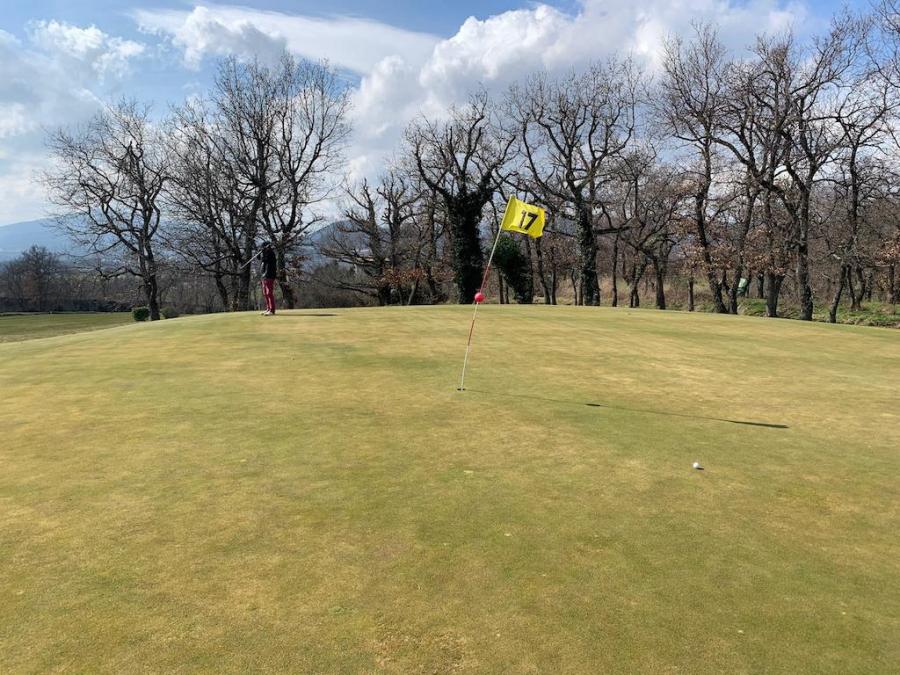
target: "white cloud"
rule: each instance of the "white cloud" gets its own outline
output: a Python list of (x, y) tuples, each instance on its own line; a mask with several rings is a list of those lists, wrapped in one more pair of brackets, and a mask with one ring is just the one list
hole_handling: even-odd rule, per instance
[(472, 82), (508, 82), (522, 73), (549, 66), (562, 60), (563, 52), (574, 52), (566, 46), (572, 34), (579, 26), (579, 20), (548, 6), (539, 6), (534, 9), (511, 11), (483, 20), (468, 18), (455, 35), (437, 45), (431, 57), (423, 66), (420, 77), (421, 84), (428, 89), (451, 87), (454, 91), (469, 89)]
[(46, 196), (42, 185), (34, 177), (46, 167), (46, 158), (40, 150), (18, 150), (6, 158), (0, 142), (0, 225), (20, 221), (40, 218), (47, 215)]
[(384, 137), (398, 119), (408, 119), (416, 114), (422, 92), (418, 79), (419, 71), (398, 56), (390, 56), (377, 63), (370, 74), (362, 79), (359, 86), (353, 93), (352, 114), (357, 124), (362, 124), (357, 134), (369, 141), (376, 141)]
[(143, 30), (166, 37), (183, 52), (185, 64), (196, 69), (208, 55), (231, 54), (269, 58), (283, 48), (310, 59), (327, 59), (337, 66), (361, 74), (361, 81), (353, 92), (354, 143), (350, 151), (348, 169), (353, 177), (374, 176), (397, 148), (404, 128), (416, 115), (440, 116), (450, 104), (461, 102), (477, 86), (499, 94), (514, 81), (538, 70), (561, 73), (611, 54), (632, 54), (651, 70), (658, 67), (664, 39), (671, 34), (686, 33), (696, 21), (716, 23), (724, 42), (737, 50), (751, 43), (756, 32), (785, 30), (795, 24), (802, 30), (811, 24), (804, 3), (767, 0), (582, 0), (576, 13), (567, 13), (542, 3), (484, 18), (469, 18), (447, 39), (399, 29), (376, 21), (343, 17), (322, 18), (256, 10), (223, 4), (199, 6), (189, 10), (139, 10), (133, 14)]
[(294, 53), (315, 60), (325, 58), (335, 65), (359, 73), (367, 72), (379, 61), (389, 55), (398, 55), (412, 62), (419, 62), (426, 58), (437, 40), (435, 36), (400, 29), (377, 21), (348, 17), (321, 18), (257, 10), (228, 5), (206, 5), (187, 10), (136, 10), (133, 14), (142, 31), (167, 37), (183, 52), (186, 65), (197, 69), (205, 56), (231, 53), (243, 57), (255, 55), (265, 59), (285, 47)]
[[(28, 114), (26, 107), (21, 103), (0, 103), (0, 140), (27, 132), (34, 128), (34, 121)], [(4, 155), (0, 154), (0, 160)], [(2, 152), (2, 147), (0, 147), (0, 152)]]
[(427, 58), (418, 61), (394, 56), (382, 60), (364, 76), (354, 96), (354, 118), (357, 143), (352, 168), (366, 171), (383, 164), (382, 158), (396, 146), (407, 123), (418, 114), (438, 115), (453, 103), (461, 102), (477, 86), (496, 94), (501, 94), (511, 83), (538, 70), (562, 74), (609, 55), (633, 55), (652, 72), (658, 67), (664, 41), (668, 35), (688, 33), (695, 22), (709, 22), (718, 26), (724, 43), (737, 51), (750, 44), (758, 31), (778, 32), (795, 26), (802, 32), (815, 26), (804, 5), (773, 0), (753, 0), (743, 3), (732, 0), (583, 0), (577, 14), (568, 14), (546, 5), (505, 12), (485, 19), (468, 18), (454, 35), (437, 43)]
[[(664, 36), (688, 32), (693, 21), (716, 23), (726, 44), (738, 50), (750, 44), (757, 31), (780, 31), (792, 25), (802, 34), (820, 27), (826, 18), (813, 15), (801, 0), (582, 0), (573, 14), (540, 4), (487, 17), (468, 19), (447, 38), (406, 30), (369, 19), (346, 17), (318, 17), (258, 10), (219, 3), (172, 10), (136, 10), (132, 15), (141, 30), (178, 49), (187, 68), (198, 69), (207, 58), (230, 54), (271, 59), (285, 49), (309, 59), (327, 59), (334, 65), (361, 77), (353, 92), (354, 139), (347, 166), (357, 176), (376, 174), (398, 146), (404, 127), (418, 114), (439, 115), (478, 86), (499, 95), (513, 81), (540, 69), (559, 74), (610, 54), (632, 53), (653, 69), (658, 63)], [(38, 197), (22, 173), (40, 164), (41, 127), (78, 122), (96, 110), (101, 99), (109, 99), (131, 71), (159, 52), (140, 43), (110, 35), (95, 26), (81, 27), (52, 20), (29, 23), (24, 42), (0, 30), (0, 223), (16, 212), (36, 216)]]
[(37, 48), (66, 62), (70, 68), (80, 66), (89, 70), (101, 78), (112, 77), (120, 78), (128, 74), (131, 60), (143, 53), (145, 48), (142, 44), (106, 34), (94, 25), (84, 28), (57, 21), (37, 21), (29, 25), (29, 35), (32, 42)]
[(143, 45), (111, 36), (92, 26), (84, 28), (54, 21), (29, 24), (25, 42), (0, 29), (0, 223), (39, 217), (45, 213), (45, 196), (41, 187), (34, 179), (36, 173), (46, 166), (47, 158), (44, 149), (44, 129), (81, 122), (97, 111), (102, 100), (110, 98), (130, 70), (131, 61), (143, 52)]
[(679, 2), (664, 0), (583, 0), (579, 14), (570, 15), (545, 5), (523, 10), (510, 11), (482, 20), (469, 18), (452, 37), (439, 43), (421, 68), (420, 83), (430, 91), (443, 90), (457, 95), (477, 82), (496, 88), (537, 69), (566, 71), (611, 54), (632, 54), (652, 69), (657, 66), (667, 35), (687, 33), (693, 23), (707, 21), (719, 26), (724, 43), (734, 48), (740, 48), (751, 41), (756, 31), (782, 30), (806, 17), (801, 5), (784, 5), (774, 0), (751, 0), (748, 4), (718, 0), (683, 0)]

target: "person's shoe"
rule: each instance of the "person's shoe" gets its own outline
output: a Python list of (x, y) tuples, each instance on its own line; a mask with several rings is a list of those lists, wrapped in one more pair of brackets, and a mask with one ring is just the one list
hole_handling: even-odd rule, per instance
[(264, 316), (270, 316), (274, 314), (268, 310), (264, 312), (263, 311), (261, 315)]

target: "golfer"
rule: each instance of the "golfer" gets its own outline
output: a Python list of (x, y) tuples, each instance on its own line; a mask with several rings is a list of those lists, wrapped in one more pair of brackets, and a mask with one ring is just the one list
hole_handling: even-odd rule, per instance
[(277, 263), (275, 253), (270, 243), (266, 242), (262, 245), (261, 262), (261, 270), (263, 294), (265, 299), (266, 311), (262, 313), (265, 317), (275, 315), (276, 310), (274, 290), (274, 286), (277, 275)]

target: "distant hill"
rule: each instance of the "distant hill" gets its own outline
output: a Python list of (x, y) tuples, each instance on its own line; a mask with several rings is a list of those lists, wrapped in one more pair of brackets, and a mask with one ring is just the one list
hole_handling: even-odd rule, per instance
[[(53, 252), (60, 254), (83, 254), (84, 252), (56, 227), (53, 219), (41, 219), (0, 226), (0, 262), (18, 257), (23, 252), (33, 245), (42, 246)], [(323, 263), (325, 259), (319, 252), (319, 248), (332, 237), (342, 220), (322, 225), (306, 234), (303, 240), (311, 260), (316, 264)]]
[[(321, 252), (322, 247), (326, 245), (338, 231), (338, 229), (341, 225), (346, 223), (346, 221), (332, 221), (306, 233), (302, 241), (310, 263), (314, 266), (326, 263), (328, 260)], [(360, 234), (357, 238), (360, 244), (362, 243), (362, 237)]]
[(65, 234), (54, 226), (54, 221), (50, 219), (40, 219), (0, 226), (0, 261), (7, 260), (17, 257), (32, 245), (42, 246), (55, 253), (64, 254), (77, 252), (77, 247), (67, 238)]

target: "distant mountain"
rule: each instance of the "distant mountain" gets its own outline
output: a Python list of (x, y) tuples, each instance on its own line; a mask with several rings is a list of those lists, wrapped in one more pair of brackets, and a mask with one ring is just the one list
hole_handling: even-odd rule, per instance
[[(82, 255), (86, 252), (69, 240), (65, 233), (58, 229), (53, 219), (41, 219), (0, 226), (0, 262), (18, 257), (23, 252), (33, 245), (42, 246), (55, 253), (62, 255)], [(311, 261), (316, 265), (326, 261), (319, 251), (320, 247), (332, 238), (343, 221), (333, 221), (305, 234), (302, 240)]]
[[(327, 262), (328, 260), (321, 252), (322, 247), (326, 245), (339, 231), (339, 227), (347, 223), (347, 221), (332, 221), (306, 233), (302, 240), (305, 251), (309, 261), (313, 266), (322, 264)], [(362, 245), (362, 235), (357, 235), (356, 239), (358, 244)]]
[(304, 244), (312, 246), (313, 245), (317, 246), (330, 237), (340, 223), (337, 220), (332, 222), (318, 225), (306, 232), (303, 237)]
[(68, 254), (77, 252), (78, 247), (71, 242), (63, 232), (56, 228), (52, 219), (40, 219), (0, 226), (0, 261), (18, 257), (21, 253), (33, 245), (42, 246), (53, 252), (60, 254)]

